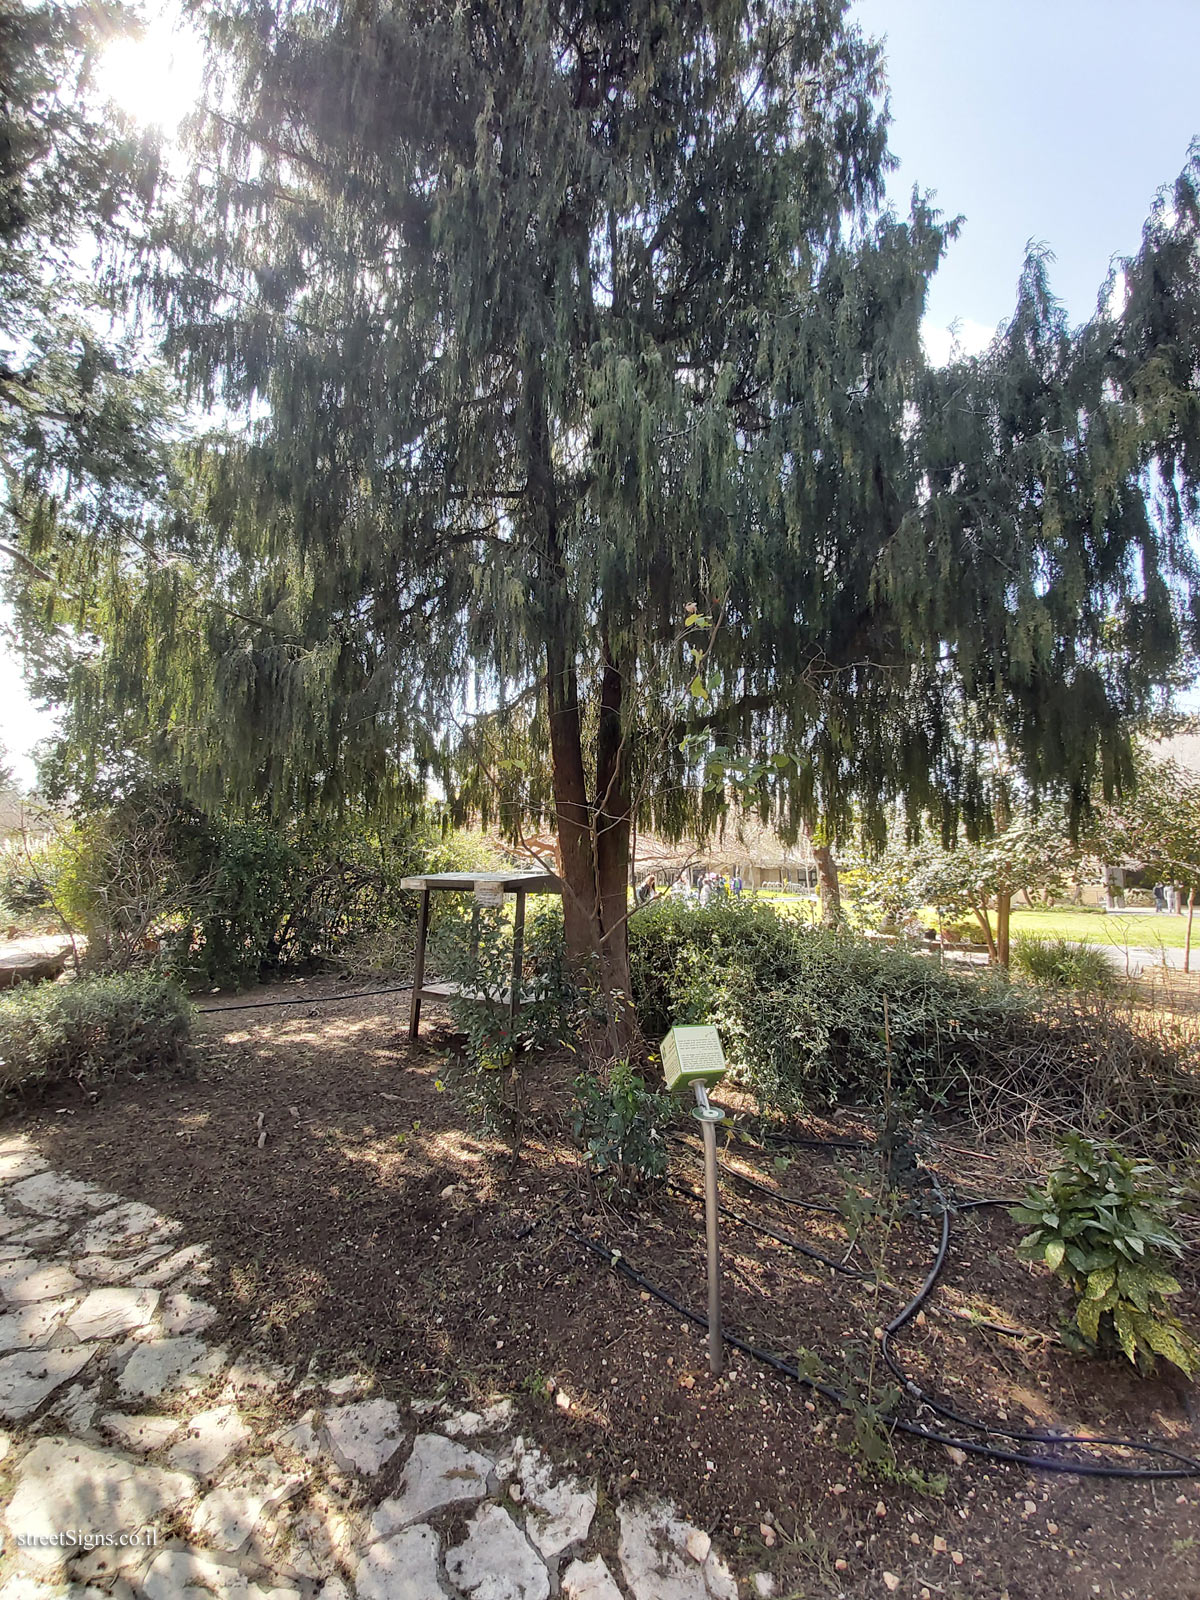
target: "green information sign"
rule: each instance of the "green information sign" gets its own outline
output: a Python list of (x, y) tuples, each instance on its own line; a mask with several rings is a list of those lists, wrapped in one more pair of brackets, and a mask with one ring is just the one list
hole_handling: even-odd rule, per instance
[(696, 1082), (717, 1083), (726, 1073), (726, 1062), (718, 1031), (713, 1025), (682, 1025), (673, 1027), (661, 1043), (660, 1050), (667, 1087), (672, 1090), (685, 1088)]

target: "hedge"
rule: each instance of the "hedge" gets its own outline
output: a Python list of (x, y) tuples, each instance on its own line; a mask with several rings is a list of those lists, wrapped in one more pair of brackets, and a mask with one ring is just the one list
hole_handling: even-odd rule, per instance
[(0, 1001), (0, 1091), (10, 1094), (32, 1092), (66, 1079), (91, 1084), (125, 1073), (176, 1071), (187, 1065), (193, 1010), (181, 991), (169, 981), (155, 974), (113, 974), (60, 983), (21, 986)]

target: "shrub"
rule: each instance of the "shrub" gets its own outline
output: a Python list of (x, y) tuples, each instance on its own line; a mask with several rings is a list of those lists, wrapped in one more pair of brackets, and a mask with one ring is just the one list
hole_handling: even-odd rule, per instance
[(1052, 988), (1106, 994), (1116, 989), (1117, 975), (1104, 950), (1086, 941), (1075, 943), (1062, 938), (1050, 938), (1021, 934), (1013, 942), (1012, 968), (1032, 981)]
[(520, 1011), (510, 1020), (506, 998), (511, 984), (513, 929), (507, 911), (480, 909), (473, 935), (470, 921), (444, 921), (433, 944), (440, 971), (470, 993), (453, 996), (448, 1005), (456, 1026), (464, 1034), (466, 1075), (461, 1087), (468, 1102), (488, 1126), (505, 1129), (517, 1144), (521, 1136), (524, 1111), (520, 1064), (526, 1051), (571, 1045), (578, 997), (566, 971), (561, 906), (533, 911), (525, 924)]
[(1150, 1370), (1159, 1354), (1190, 1376), (1200, 1367), (1200, 1347), (1168, 1309), (1167, 1297), (1181, 1292), (1179, 1283), (1166, 1269), (1167, 1261), (1183, 1254), (1182, 1241), (1168, 1221), (1176, 1200), (1155, 1181), (1155, 1169), (1123, 1155), (1116, 1147), (1071, 1134), (1062, 1142), (1063, 1162), (1050, 1173), (1044, 1190), (1029, 1188), (1024, 1203), (1009, 1212), (1016, 1221), (1034, 1225), (1017, 1249), (1024, 1259), (1041, 1261), (1073, 1290), (1077, 1300), (1073, 1325), (1086, 1349), (1120, 1351), (1143, 1371)]
[(976, 1058), (980, 1041), (1004, 1032), (1014, 1018), (1028, 1010), (1028, 999), (997, 975), (956, 973), (914, 953), (816, 927), (797, 926), (763, 905), (724, 904), (697, 910), (665, 902), (642, 913), (631, 923), (631, 957), (635, 1000), (647, 1035), (656, 1040), (674, 1023), (711, 1022), (720, 1028), (734, 1079), (749, 1088), (765, 1106), (786, 1109), (848, 1097), (879, 1098), (890, 1073), (893, 1091), (941, 1102), (962, 1090)]
[(68, 984), (48, 984), (19, 988), (0, 1001), (0, 1084), (7, 1093), (34, 1091), (65, 1079), (92, 1084), (122, 1073), (178, 1070), (187, 1062), (192, 1010), (182, 993), (165, 978), (149, 974), (86, 977)]
[(652, 1091), (626, 1060), (613, 1065), (607, 1084), (589, 1075), (581, 1075), (575, 1082), (576, 1106), (571, 1119), (575, 1136), (583, 1142), (590, 1168), (607, 1194), (628, 1193), (654, 1184), (664, 1179), (667, 1168), (666, 1135), (678, 1109), (670, 1093)]

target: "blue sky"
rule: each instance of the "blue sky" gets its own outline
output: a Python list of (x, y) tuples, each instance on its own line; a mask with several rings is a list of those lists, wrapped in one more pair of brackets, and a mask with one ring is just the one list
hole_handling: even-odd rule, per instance
[[(888, 187), (897, 209), (905, 210), (913, 184), (932, 190), (941, 209), (966, 219), (932, 288), (925, 334), (931, 357), (942, 358), (950, 345), (946, 328), (957, 319), (964, 348), (978, 348), (1010, 312), (1027, 240), (1046, 242), (1057, 256), (1051, 279), (1073, 322), (1087, 319), (1114, 254), (1133, 252), (1154, 193), (1181, 170), (1191, 139), (1200, 136), (1200, 0), (883, 0), (854, 0), (851, 13), (872, 37), (886, 36), (892, 117), (891, 145), (901, 162)], [(183, 110), (195, 91), (195, 60), (178, 60), (170, 30), (153, 26), (141, 56), (129, 47), (113, 66), (112, 90), (133, 110), (164, 121), (163, 106)], [(27, 700), (18, 662), (0, 648), (0, 736), (24, 782), (33, 780), (29, 749), (53, 724)]]
[(1027, 240), (1044, 241), (1056, 255), (1051, 281), (1074, 322), (1090, 316), (1112, 255), (1135, 251), (1155, 191), (1181, 171), (1190, 141), (1200, 135), (1200, 0), (956, 0), (855, 0), (850, 12), (871, 37), (886, 37), (894, 152), (902, 163), (888, 185), (896, 207), (905, 209), (914, 183), (935, 192), (939, 208), (966, 221), (933, 285), (927, 319), (932, 331), (962, 318), (965, 344), (974, 326), (989, 332), (1010, 313)]

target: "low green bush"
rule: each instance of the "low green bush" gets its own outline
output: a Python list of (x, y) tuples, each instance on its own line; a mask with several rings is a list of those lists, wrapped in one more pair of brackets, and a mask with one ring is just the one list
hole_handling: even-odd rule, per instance
[(1073, 942), (1061, 937), (1053, 938), (1022, 934), (1014, 939), (1011, 958), (1013, 970), (1033, 982), (1057, 989), (1095, 993), (1110, 993), (1117, 987), (1117, 973), (1102, 949), (1086, 941)]
[(80, 979), (76, 982), (19, 987), (0, 1001), (0, 1089), (9, 1094), (28, 1093), (67, 1079), (90, 1085), (123, 1073), (162, 1072), (181, 1069), (187, 1062), (193, 1008), (175, 985), (155, 974), (113, 974)]
[(1183, 1254), (1183, 1241), (1169, 1221), (1177, 1203), (1152, 1166), (1134, 1161), (1115, 1146), (1071, 1134), (1062, 1142), (1062, 1158), (1042, 1189), (1029, 1188), (1022, 1205), (1010, 1209), (1013, 1219), (1033, 1228), (1022, 1240), (1017, 1252), (1025, 1259), (1041, 1262), (1071, 1288), (1077, 1300), (1070, 1342), (1092, 1352), (1115, 1353), (1118, 1349), (1143, 1372), (1153, 1370), (1155, 1356), (1163, 1356), (1191, 1378), (1200, 1366), (1200, 1346), (1170, 1312), (1167, 1298), (1180, 1293), (1180, 1284), (1166, 1268)]
[(590, 1169), (603, 1192), (612, 1197), (660, 1184), (667, 1172), (667, 1132), (679, 1108), (669, 1093), (651, 1090), (626, 1060), (614, 1063), (606, 1083), (590, 1075), (581, 1075), (575, 1082), (576, 1105), (572, 1117), (573, 1133), (583, 1144)]
[(521, 1141), (524, 1115), (523, 1064), (529, 1052), (564, 1047), (572, 1050), (580, 998), (566, 971), (561, 906), (539, 907), (530, 913), (524, 931), (520, 1010), (510, 1019), (507, 1000), (512, 975), (513, 925), (508, 911), (479, 908), (477, 919), (445, 918), (431, 942), (432, 957), (443, 976), (468, 992), (452, 996), (447, 1007), (464, 1039), (462, 1070), (454, 1086), (467, 1105), (489, 1129), (506, 1132), (516, 1145)]
[(675, 1023), (711, 1022), (720, 1029), (734, 1080), (750, 1090), (764, 1107), (785, 1110), (848, 1099), (878, 1100), (890, 1076), (892, 1091), (932, 1103), (953, 1099), (969, 1078), (981, 1044), (1005, 1033), (1031, 1007), (1029, 997), (997, 975), (952, 973), (925, 956), (817, 927), (799, 926), (764, 905), (727, 903), (700, 909), (663, 902), (631, 921), (631, 958), (634, 996), (647, 1037), (656, 1041)]

